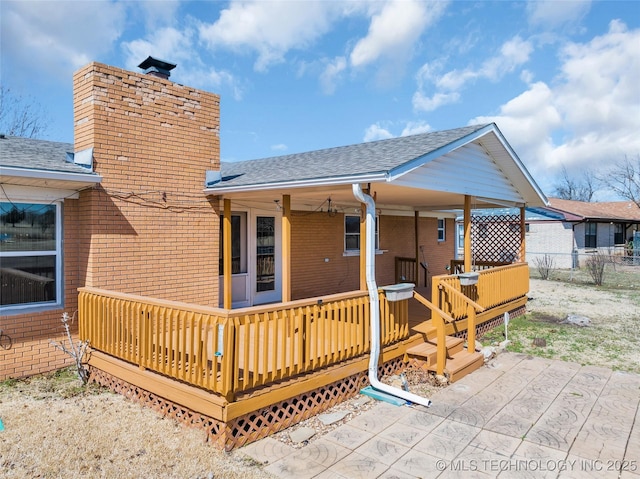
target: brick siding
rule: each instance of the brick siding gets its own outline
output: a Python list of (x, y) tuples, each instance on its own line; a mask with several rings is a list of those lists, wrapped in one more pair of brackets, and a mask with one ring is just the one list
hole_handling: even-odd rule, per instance
[(76, 72), (73, 79), (74, 92), (75, 152), (93, 147), (94, 170), (104, 178), (100, 186), (81, 192), (79, 200), (65, 200), (63, 207), (64, 249), (64, 303), (62, 308), (41, 312), (0, 317), (0, 327), (11, 339), (11, 348), (0, 347), (0, 379), (25, 376), (56, 369), (73, 362), (69, 357), (52, 346), (50, 340), (62, 340), (64, 331), (60, 320), (63, 312), (74, 313), (77, 309), (77, 288), (84, 285), (172, 300), (216, 306), (218, 297), (219, 211), (217, 200), (208, 200), (203, 194), (205, 171), (219, 169), (219, 96), (155, 77), (93, 62)]

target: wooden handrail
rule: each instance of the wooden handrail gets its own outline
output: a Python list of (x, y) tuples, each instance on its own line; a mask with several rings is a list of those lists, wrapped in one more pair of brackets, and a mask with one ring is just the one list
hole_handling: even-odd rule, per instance
[(439, 288), (445, 288), (453, 294), (459, 297), (464, 301), (465, 301), (471, 305), (475, 308), (477, 312), (482, 312), (486, 310), (484, 308), (460, 291), (454, 288), (450, 285), (446, 283), (439, 283)]
[(414, 299), (415, 299), (426, 307), (436, 312), (441, 316), (448, 322), (455, 322), (455, 319), (450, 316), (442, 310), (436, 306), (430, 301), (425, 298), (414, 290), (413, 295)]

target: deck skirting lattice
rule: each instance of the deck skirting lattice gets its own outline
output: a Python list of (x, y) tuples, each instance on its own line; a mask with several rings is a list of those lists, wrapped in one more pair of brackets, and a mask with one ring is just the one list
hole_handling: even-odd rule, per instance
[[(172, 418), (190, 427), (202, 428), (206, 433), (206, 439), (220, 449), (228, 451), (271, 435), (322, 412), (358, 394), (361, 389), (370, 383), (366, 371), (358, 373), (316, 389), (273, 404), (226, 422), (195, 412), (183, 406), (154, 394), (94, 367), (90, 367), (90, 380), (145, 406), (150, 408), (166, 417)], [(379, 377), (399, 373), (407, 366), (400, 358), (396, 358), (379, 366)]]
[[(490, 320), (486, 321), (481, 324), (476, 325), (476, 337), (481, 339), (483, 335), (497, 327), (504, 324), (504, 315), (500, 315)], [(526, 306), (522, 306), (509, 312), (511, 318), (517, 317), (525, 314), (526, 310)], [(452, 334), (452, 336), (462, 338), (466, 340), (468, 336), (466, 328), (464, 331), (460, 331), (456, 333)]]

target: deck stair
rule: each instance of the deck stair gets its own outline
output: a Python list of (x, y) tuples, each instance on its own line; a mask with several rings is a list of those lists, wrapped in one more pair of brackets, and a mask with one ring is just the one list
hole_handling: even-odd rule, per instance
[[(450, 336), (446, 336), (445, 339), (447, 351), (447, 358), (445, 368), (445, 372), (449, 377), (450, 382), (454, 382), (476, 370), (482, 366), (484, 362), (484, 355), (478, 352), (468, 352), (464, 347), (464, 339)], [(422, 361), (429, 371), (435, 371), (437, 366), (437, 339), (433, 338), (408, 349), (406, 353), (407, 360), (413, 358)]]

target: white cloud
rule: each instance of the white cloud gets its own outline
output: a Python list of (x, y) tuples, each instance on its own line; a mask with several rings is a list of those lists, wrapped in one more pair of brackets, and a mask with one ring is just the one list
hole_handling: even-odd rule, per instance
[(442, 106), (448, 104), (457, 103), (460, 99), (460, 94), (456, 92), (452, 93), (435, 93), (430, 97), (424, 95), (421, 91), (416, 91), (413, 96), (412, 101), (413, 108), (417, 111), (422, 111), (426, 112), (433, 111)]
[(306, 48), (331, 28), (331, 19), (340, 13), (340, 2), (294, 2), (285, 0), (259, 1), (248, 1), (244, 2), (233, 0), (227, 9), (222, 11), (218, 20), (212, 24), (200, 25), (200, 38), (211, 49), (225, 46), (240, 52), (255, 52), (259, 55), (253, 67), (258, 71), (265, 71), (272, 65), (284, 61), (284, 55), (291, 49)]
[(530, 85), (529, 89), (501, 107), (498, 115), (491, 117), (477, 117), (472, 122), (495, 121), (532, 172), (544, 179), (554, 174), (564, 165), (568, 170), (588, 167), (598, 169), (623, 156), (640, 154), (640, 98), (636, 81), (640, 76), (640, 58), (637, 53), (640, 42), (640, 29), (629, 31), (620, 21), (612, 21), (608, 32), (585, 43), (570, 43), (561, 51), (561, 71), (550, 86), (541, 82)]
[(570, 24), (578, 21), (584, 17), (589, 11), (591, 4), (591, 0), (573, 0), (569, 1), (547, 0), (538, 0), (527, 2), (527, 12), (531, 25), (541, 26), (548, 30), (557, 28), (565, 24)]
[(139, 63), (150, 55), (173, 63), (178, 63), (181, 61), (189, 61), (193, 56), (192, 32), (188, 30), (181, 31), (171, 27), (167, 27), (154, 30), (144, 39), (138, 39), (122, 43), (122, 47), (125, 53), (125, 64), (128, 69), (135, 71)]
[(329, 62), (320, 76), (320, 83), (322, 90), (325, 94), (333, 94), (336, 88), (336, 84), (339, 80), (343, 72), (346, 70), (347, 62), (345, 57), (337, 57)]
[[(461, 97), (460, 92), (466, 85), (479, 79), (484, 79), (496, 82), (522, 65), (527, 63), (533, 50), (532, 44), (516, 35), (501, 46), (499, 54), (484, 61), (478, 69), (468, 67), (462, 70), (455, 69), (443, 74), (438, 74), (442, 67), (441, 61), (423, 65), (419, 71), (417, 78), (418, 88), (413, 97), (413, 108), (418, 111), (433, 111), (441, 106), (459, 101)], [(435, 91), (430, 95), (426, 93), (434, 85)]]
[(181, 2), (181, 0), (148, 0), (144, 1), (134, 2), (134, 6), (140, 8), (147, 30), (172, 24), (176, 19)]
[(392, 0), (384, 4), (380, 12), (372, 17), (367, 36), (358, 41), (350, 56), (350, 63), (355, 67), (360, 67), (371, 63), (382, 57), (396, 57), (404, 52), (410, 51), (427, 26), (436, 21), (445, 10), (446, 2), (438, 2), (428, 3), (417, 0)]
[(17, 66), (13, 69), (30, 74), (47, 72), (49, 78), (57, 77), (66, 83), (74, 70), (110, 51), (122, 33), (126, 19), (125, 4), (106, 1), (81, 2), (71, 1), (59, 1), (57, 2), (2, 2), (1, 29), (2, 55), (8, 57)]
[(218, 91), (224, 87), (229, 88), (235, 100), (240, 100), (243, 95), (243, 88), (233, 74), (223, 70), (217, 70), (202, 61), (194, 45), (195, 30), (189, 27), (179, 30), (173, 27), (155, 28), (147, 37), (122, 43), (122, 48), (125, 53), (125, 63), (128, 69), (137, 71), (137, 65), (149, 55), (177, 64), (179, 65), (172, 73), (172, 79), (181, 83), (208, 90)]
[(271, 150), (282, 152), (280, 151), (285, 151), (288, 149), (287, 145), (280, 143), (282, 144), (275, 144), (271, 146)]
[(406, 136), (429, 132), (432, 130), (431, 126), (425, 122), (409, 122), (405, 127), (399, 136)]
[(394, 136), (392, 133), (378, 124), (373, 124), (366, 129), (363, 141), (366, 142), (385, 139), (393, 138)]

